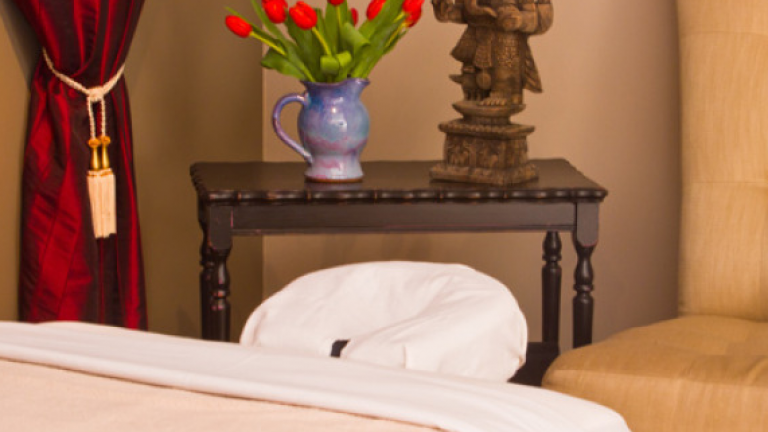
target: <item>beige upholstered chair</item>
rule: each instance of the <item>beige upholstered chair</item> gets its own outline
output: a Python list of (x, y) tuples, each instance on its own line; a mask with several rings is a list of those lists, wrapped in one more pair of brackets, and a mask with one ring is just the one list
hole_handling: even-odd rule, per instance
[(623, 414), (633, 432), (701, 432), (768, 431), (768, 0), (678, 0), (682, 90), (682, 124), (683, 192), (680, 255), (679, 318), (623, 332), (597, 344), (565, 353), (548, 371), (543, 386), (605, 404)]

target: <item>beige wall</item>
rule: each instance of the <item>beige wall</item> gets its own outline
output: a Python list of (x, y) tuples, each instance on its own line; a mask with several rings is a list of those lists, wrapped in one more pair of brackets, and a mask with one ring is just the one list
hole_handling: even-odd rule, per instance
[[(531, 157), (564, 157), (611, 191), (601, 212), (601, 241), (594, 256), (597, 307), (595, 332), (598, 339), (626, 327), (672, 316), (675, 310), (676, 258), (679, 190), (677, 52), (674, 2), (667, 0), (555, 0), (556, 21), (549, 33), (531, 40), (546, 92), (526, 95), (527, 109), (518, 119), (538, 128), (529, 140)], [(267, 160), (300, 160), (276, 141), (266, 119), (277, 96), (300, 89), (295, 81), (258, 68), (258, 45), (233, 39), (222, 26), (224, 3), (211, 0), (151, 0), (146, 2), (126, 71), (133, 112), (136, 166), (152, 330), (178, 334), (197, 335), (199, 325), (197, 284), (200, 235), (195, 213), (195, 199), (187, 171), (194, 160), (248, 160), (263, 157)], [(510, 285), (532, 322), (539, 317), (538, 283), (542, 237), (536, 234), (430, 235), (287, 236), (264, 239), (263, 270), (259, 238), (236, 238), (230, 261), (236, 318), (232, 333), (237, 334), (243, 319), (256, 303), (262, 281), (266, 295), (303, 273), (336, 264), (379, 259), (405, 259), (467, 263)], [(458, 66), (448, 55), (462, 30), (459, 25), (437, 24), (428, 8), (420, 24), (375, 70), (364, 98), (372, 118), (371, 138), (363, 159), (374, 160), (438, 159), (443, 138), (436, 124), (456, 116), (449, 105), (461, 97), (458, 87), (446, 79)], [(15, 318), (21, 151), (26, 110), (27, 80), (37, 52), (34, 39), (9, 0), (0, 0), (0, 95), (0, 135), (5, 143), (5, 155), (0, 161), (1, 199), (14, 205), (0, 216), (3, 243), (0, 247), (0, 319)], [(564, 305), (568, 305), (574, 258), (569, 238), (564, 235)], [(225, 4), (249, 13), (249, 0), (231, 0)], [(563, 327), (570, 332), (569, 313)], [(533, 336), (538, 337), (538, 325), (532, 325)]]
[[(245, 42), (232, 35), (224, 26), (225, 4), (215, 0), (147, 0), (126, 69), (132, 105), (135, 139), (136, 169), (139, 185), (139, 206), (142, 229), (151, 328), (157, 331), (190, 335), (199, 335), (199, 300), (198, 279), (201, 232), (197, 223), (196, 200), (188, 172), (190, 164), (196, 161), (233, 161), (259, 159), (261, 152), (261, 88), (260, 47), (254, 42)], [(238, 252), (230, 258), (230, 270), (243, 282), (260, 280), (261, 242), (253, 238), (236, 242)], [(236, 323), (243, 322), (258, 297), (257, 282), (252, 290), (237, 290), (233, 295), (233, 318)], [(240, 9), (250, 7), (249, 0), (231, 0), (226, 5)]]
[(29, 73), (34, 59), (30, 52), (36, 49), (31, 30), (20, 22), (21, 17), (13, 4), (8, 0), (0, 0), (0, 59), (2, 59), (0, 70), (0, 139), (3, 143), (3, 155), (0, 159), (0, 195), (5, 211), (0, 212), (0, 281), (0, 319), (15, 319), (17, 314), (17, 288), (20, 211), (20, 192), (23, 146), (26, 127)]
[[(541, 158), (564, 157), (611, 192), (602, 207), (600, 241), (594, 256), (596, 299), (595, 335), (598, 340), (622, 328), (673, 316), (676, 304), (676, 247), (679, 191), (677, 47), (675, 6), (670, 0), (555, 0), (555, 24), (548, 33), (530, 40), (546, 92), (526, 95), (527, 108), (518, 120), (538, 127), (529, 140), (530, 156)], [(466, 263), (492, 275), (511, 287), (531, 322), (540, 320), (539, 282), (542, 236), (534, 234), (433, 235), (295, 236), (266, 238), (264, 252), (264, 283), (267, 294), (305, 272), (343, 263), (381, 259), (400, 259)], [(443, 137), (436, 124), (457, 116), (450, 104), (462, 98), (458, 86), (447, 80), (447, 74), (458, 72), (458, 64), (448, 54), (462, 32), (462, 26), (436, 23), (428, 8), (423, 20), (375, 70), (363, 97), (371, 117), (371, 136), (362, 158), (372, 160), (440, 159)], [(268, 70), (265, 74), (265, 119), (278, 96), (301, 88), (293, 81)], [(279, 142), (268, 126), (264, 127), (264, 160), (300, 160)], [(574, 255), (569, 236), (564, 236), (564, 306), (570, 305)], [(563, 334), (570, 335), (570, 314), (567, 306)], [(532, 325), (534, 338), (540, 335), (538, 324)]]

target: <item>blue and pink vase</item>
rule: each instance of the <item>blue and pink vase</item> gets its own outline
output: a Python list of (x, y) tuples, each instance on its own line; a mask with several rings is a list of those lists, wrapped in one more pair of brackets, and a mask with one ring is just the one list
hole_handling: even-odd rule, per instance
[[(354, 182), (362, 180), (363, 174), (360, 164), (360, 155), (367, 142), (369, 131), (369, 116), (359, 97), (370, 81), (363, 79), (351, 78), (341, 82), (333, 83), (302, 82), (307, 91), (302, 94), (289, 94), (281, 98), (275, 105), (272, 116), (273, 128), (280, 139), (304, 158), (308, 165), (305, 176), (308, 180), (322, 182)], [(303, 105), (298, 117), (298, 128), (301, 144), (291, 139), (283, 129), (280, 122), (280, 116), (284, 107), (291, 102), (297, 102)]]

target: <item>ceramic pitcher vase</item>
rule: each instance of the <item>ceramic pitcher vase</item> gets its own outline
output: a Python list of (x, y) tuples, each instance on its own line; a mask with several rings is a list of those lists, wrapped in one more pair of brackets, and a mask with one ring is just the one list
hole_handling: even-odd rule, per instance
[[(368, 80), (351, 78), (341, 82), (332, 83), (302, 82), (307, 91), (302, 94), (295, 93), (283, 96), (275, 105), (272, 115), (273, 128), (280, 139), (304, 158), (308, 165), (305, 176), (308, 180), (323, 182), (353, 182), (362, 180), (363, 174), (360, 164), (360, 155), (367, 142), (369, 131), (369, 117), (366, 109), (360, 99), (361, 92), (369, 84)], [(302, 106), (298, 119), (298, 132), (301, 144), (294, 141), (282, 128), (280, 118), (283, 107), (292, 102), (299, 102)]]

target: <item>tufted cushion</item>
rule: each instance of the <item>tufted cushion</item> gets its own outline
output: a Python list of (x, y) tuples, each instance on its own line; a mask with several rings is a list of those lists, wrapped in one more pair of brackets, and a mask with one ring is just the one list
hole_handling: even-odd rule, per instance
[(571, 351), (558, 358), (544, 379), (544, 387), (591, 400), (612, 408), (622, 414), (633, 432), (677, 432), (690, 430), (700, 432), (764, 431), (768, 420), (768, 324), (730, 318), (707, 316), (689, 316), (623, 332), (595, 345)]
[(337, 340), (350, 340), (340, 353), (341, 358), (380, 365), (502, 381), (509, 379), (524, 362), (527, 345), (527, 325), (516, 301), (507, 288), (499, 281), (464, 265), (392, 261), (348, 265), (317, 271), (298, 278), (260, 305), (248, 319), (240, 339), (241, 344), (289, 351), (312, 355), (329, 356)]
[(755, 320), (768, 320), (768, 0), (678, 0), (681, 73), (682, 115), (682, 163), (683, 183), (680, 256), (680, 310), (681, 314), (724, 315)]

